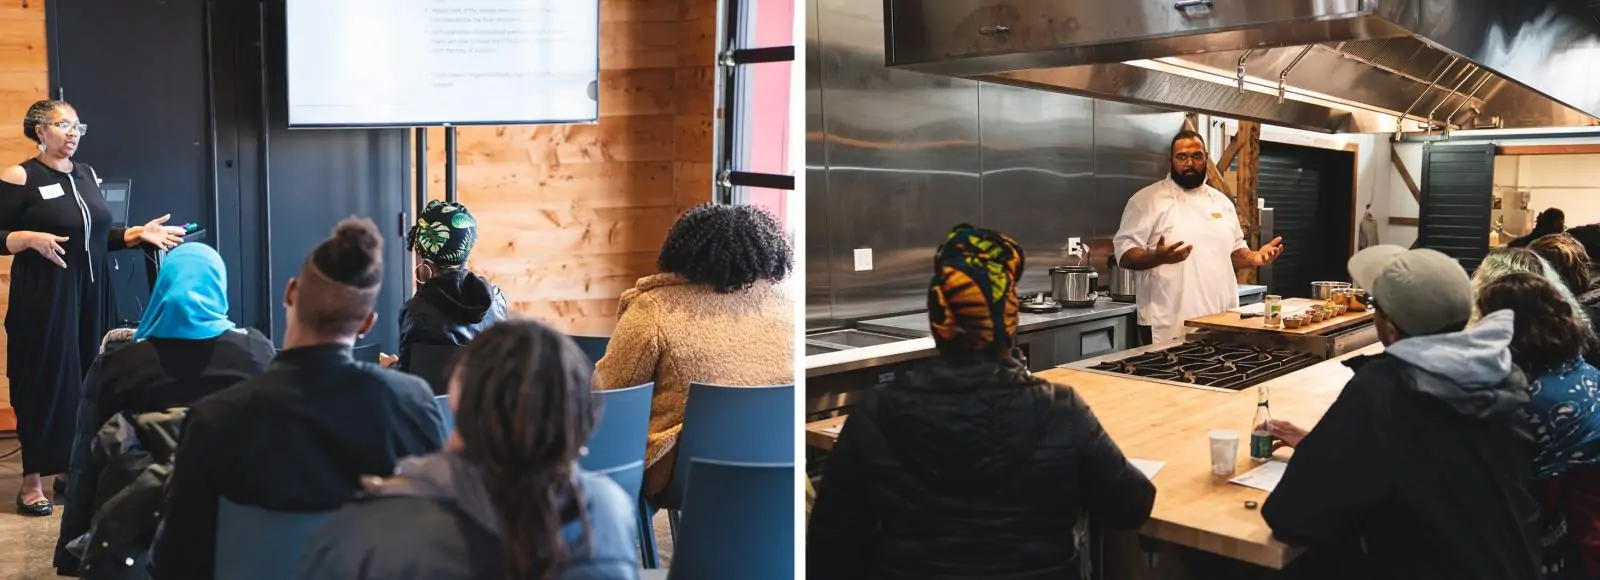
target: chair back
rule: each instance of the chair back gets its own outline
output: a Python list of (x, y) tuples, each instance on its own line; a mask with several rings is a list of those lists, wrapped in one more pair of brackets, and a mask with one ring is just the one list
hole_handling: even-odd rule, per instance
[(795, 463), (794, 392), (794, 385), (738, 387), (691, 383), (686, 404), (683, 426), (676, 443), (677, 457), (672, 476), (660, 507), (681, 510), (692, 459), (745, 463)]
[(693, 467), (668, 577), (672, 579), (715, 580), (794, 578), (794, 513), (795, 481), (794, 463), (743, 463), (693, 459)]
[(460, 346), (456, 345), (430, 345), (418, 344), (411, 346), (410, 354), (407, 366), (407, 372), (427, 381), (436, 396), (447, 394), (449, 378), (447, 374), (448, 366)]
[(235, 503), (223, 497), (219, 502), (215, 555), (214, 577), (235, 580), (289, 580), (297, 577), (301, 556), (310, 535), (330, 517), (333, 512), (279, 512)]
[[(601, 405), (600, 418), (587, 444), (587, 454), (579, 459), (580, 467), (590, 471), (601, 472), (636, 462), (643, 462), (648, 437), (654, 382), (622, 389), (598, 391), (593, 394)], [(623, 481), (617, 481), (629, 495), (636, 498), (640, 492), (637, 481), (633, 487), (625, 486)]]
[(443, 426), (446, 439), (448, 439), (449, 434), (453, 432), (455, 420), (453, 413), (449, 405), (448, 395), (439, 395), (434, 397), (434, 401), (440, 412), (443, 420)]
[(571, 335), (570, 337), (595, 364), (604, 356), (611, 337), (597, 336), (585, 336)]
[(642, 485), (642, 480), (644, 472), (644, 461), (640, 459), (630, 463), (605, 469), (585, 469), (608, 477), (626, 492), (631, 500), (637, 504), (639, 492)]

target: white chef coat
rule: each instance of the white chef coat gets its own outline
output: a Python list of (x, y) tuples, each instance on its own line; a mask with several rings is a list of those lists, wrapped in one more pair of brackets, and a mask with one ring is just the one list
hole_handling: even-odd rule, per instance
[(1216, 189), (1203, 184), (1196, 189), (1182, 190), (1170, 177), (1138, 191), (1126, 204), (1118, 231), (1113, 240), (1114, 251), (1119, 258), (1133, 247), (1152, 249), (1163, 236), (1166, 243), (1184, 242), (1194, 247), (1186, 261), (1135, 273), (1139, 282), (1137, 303), (1139, 323), (1152, 327), (1153, 341), (1157, 343), (1184, 337), (1184, 320), (1225, 311), (1239, 306), (1238, 290), (1231, 255), (1236, 250), (1247, 248), (1232, 201)]

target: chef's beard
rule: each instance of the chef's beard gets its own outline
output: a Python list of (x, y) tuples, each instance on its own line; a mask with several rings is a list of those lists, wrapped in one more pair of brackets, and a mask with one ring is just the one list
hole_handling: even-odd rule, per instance
[(1196, 171), (1191, 173), (1184, 173), (1174, 168), (1170, 174), (1171, 178), (1184, 190), (1194, 189), (1204, 184), (1206, 177), (1205, 173)]

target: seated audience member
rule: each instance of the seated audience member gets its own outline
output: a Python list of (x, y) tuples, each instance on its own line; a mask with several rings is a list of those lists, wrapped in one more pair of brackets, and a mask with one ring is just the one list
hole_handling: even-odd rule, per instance
[[(1475, 297), (1491, 282), (1503, 276), (1514, 273), (1529, 273), (1551, 282), (1563, 299), (1571, 307), (1578, 317), (1585, 320), (1581, 305), (1576, 297), (1568, 290), (1562, 275), (1553, 264), (1529, 248), (1501, 248), (1489, 252), (1472, 275), (1472, 292)], [(1478, 310), (1475, 302), (1473, 309), (1473, 322), (1477, 321), (1485, 313)]]
[[(1589, 332), (1551, 282), (1530, 274), (1509, 274), (1493, 281), (1477, 293), (1477, 307), (1485, 312), (1510, 311), (1515, 314), (1515, 333), (1510, 348), (1513, 362), (1533, 381), (1529, 423), (1535, 427), (1534, 488), (1545, 527), (1542, 536), (1546, 553), (1544, 565), (1548, 578), (1600, 578), (1600, 496), (1600, 372), (1580, 357)], [(1582, 559), (1566, 557), (1581, 547)]]
[(636, 528), (632, 498), (606, 476), (578, 469), (578, 459), (595, 426), (600, 409), (591, 391), (591, 361), (569, 338), (535, 321), (513, 321), (492, 326), (466, 347), (450, 381), (449, 398), (458, 422), (445, 451), (401, 462), (397, 476), (378, 484), (367, 498), (345, 506), (308, 541), (300, 578), (338, 580), (521, 578), (637, 579)]
[(399, 458), (438, 451), (444, 438), (442, 418), (426, 383), (418, 378), (352, 359), (352, 348), (358, 336), (367, 332), (377, 319), (373, 309), (382, 277), (381, 238), (370, 220), (341, 221), (330, 238), (314, 248), (288, 286), (284, 300), (287, 312), (284, 348), (261, 375), (198, 401), (190, 409), (169, 485), (163, 530), (152, 553), (151, 573), (157, 579), (211, 578), (219, 499), (280, 511), (322, 511), (336, 509), (362, 489), (362, 476), (392, 474)]
[(1538, 577), (1537, 508), (1529, 491), (1533, 459), (1521, 413), (1530, 397), (1527, 380), (1512, 362), (1513, 316), (1508, 312), (1492, 312), (1465, 329), (1473, 308), (1471, 281), (1457, 261), (1435, 250), (1379, 245), (1358, 252), (1348, 263), (1353, 280), (1374, 298), (1377, 333), (1386, 348), (1382, 354), (1350, 359), (1355, 374), (1309, 434), (1284, 420), (1272, 422), (1273, 434), (1296, 449), (1281, 480), (1261, 510), (1278, 541), (1311, 548), (1306, 565), (1340, 578), (1497, 580)]
[[(1595, 325), (1600, 319), (1600, 289), (1595, 286), (1590, 255), (1576, 238), (1567, 234), (1556, 234), (1537, 239), (1527, 247), (1549, 262), (1560, 276), (1561, 290), (1573, 296), (1582, 309), (1575, 313), (1590, 329), (1591, 333), (1597, 332)], [(1590, 353), (1591, 365), (1600, 360), (1600, 353)]]
[(1078, 579), (1080, 575), (1073, 528), (1084, 513), (1109, 530), (1135, 530), (1148, 519), (1156, 493), (1152, 484), (1124, 456), (1074, 389), (1035, 378), (1013, 354), (1020, 305), (1015, 286), (1025, 266), (1022, 250), (1009, 236), (963, 224), (956, 227), (935, 254), (935, 273), (928, 296), (931, 329), (941, 356), (921, 362), (907, 377), (871, 393), (851, 411), (830, 457), (807, 525), (807, 569), (810, 577), (831, 579)]
[(385, 356), (382, 362), (388, 367), (410, 371), (412, 346), (417, 345), (464, 345), (489, 326), (507, 318), (507, 302), (498, 287), (465, 268), (476, 239), (476, 222), (470, 212), (459, 203), (431, 200), (408, 235), (408, 243), (418, 262), (414, 272), (418, 288), (402, 309), (399, 317), (400, 341), (398, 356)]
[(793, 383), (794, 321), (792, 301), (779, 287), (792, 268), (792, 253), (779, 225), (770, 215), (755, 207), (705, 204), (688, 210), (669, 231), (656, 264), (661, 273), (643, 278), (621, 295), (620, 318), (604, 357), (596, 364), (595, 390), (612, 390), (655, 382), (642, 491), (647, 496), (655, 496), (667, 488), (676, 459), (675, 442), (682, 426), (690, 382), (735, 386), (761, 386)]
[[(1600, 224), (1587, 224), (1570, 228), (1565, 232), (1577, 241), (1584, 248), (1586, 255), (1590, 256), (1592, 261), (1595, 256), (1600, 255)], [(1594, 273), (1596, 265), (1591, 263), (1591, 272)]]
[(226, 271), (220, 255), (207, 245), (193, 243), (180, 245), (166, 255), (141, 321), (130, 342), (99, 356), (87, 375), (79, 414), (67, 492), (68, 508), (62, 518), (54, 563), (60, 573), (74, 575), (79, 567), (78, 557), (66, 550), (68, 544), (89, 532), (92, 517), (118, 489), (100, 489), (101, 471), (109, 467), (91, 451), (97, 433), (114, 415), (123, 414), (130, 417), (189, 405), (203, 397), (237, 384), (261, 372), (274, 355), (272, 343), (257, 330), (236, 328), (228, 318)]
[(1526, 247), (1535, 240), (1542, 237), (1563, 232), (1565, 229), (1564, 212), (1557, 208), (1549, 208), (1536, 215), (1535, 226), (1528, 234), (1517, 238), (1508, 243), (1506, 247), (1513, 248)]
[[(1529, 273), (1549, 281), (1582, 325), (1586, 328), (1592, 328), (1592, 319), (1587, 316), (1579, 298), (1569, 291), (1564, 275), (1549, 261), (1536, 252), (1534, 247), (1524, 248), (1501, 248), (1488, 253), (1472, 277), (1473, 295), (1477, 296), (1491, 282), (1503, 276), (1514, 273)], [(1600, 364), (1600, 337), (1589, 331), (1584, 341), (1583, 356), (1590, 365)], [(1540, 247), (1548, 241), (1567, 237), (1563, 234), (1542, 237), (1535, 245)], [(1485, 313), (1479, 310), (1475, 301), (1473, 311), (1473, 321), (1478, 320)]]

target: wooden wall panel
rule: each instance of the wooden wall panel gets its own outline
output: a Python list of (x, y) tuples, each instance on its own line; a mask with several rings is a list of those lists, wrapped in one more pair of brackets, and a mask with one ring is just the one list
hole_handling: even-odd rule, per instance
[[(541, 319), (571, 333), (608, 335), (617, 320), (617, 297), (640, 277), (654, 273), (658, 249), (672, 223), (685, 208), (712, 200), (716, 52), (716, 0), (601, 0), (600, 121), (593, 125), (468, 127), (457, 130), (458, 195), (479, 220), (480, 238), (469, 266), (501, 287), (515, 313)], [(429, 198), (442, 199), (444, 189), (443, 129), (429, 130)]]
[[(35, 154), (34, 144), (21, 135), (21, 120), (30, 104), (48, 96), (48, 68), (44, 0), (0, 0), (0, 165), (10, 166)], [(15, 430), (15, 419), (9, 404), (9, 383), (4, 374), (6, 360), (0, 355), (0, 431)], [(0, 318), (8, 307), (10, 257), (0, 258)], [(8, 341), (0, 328), (0, 353)]]

